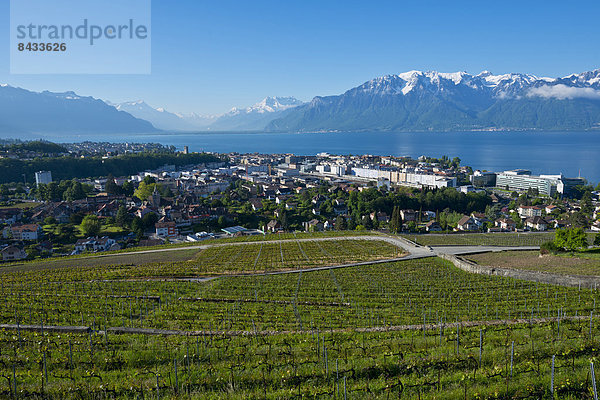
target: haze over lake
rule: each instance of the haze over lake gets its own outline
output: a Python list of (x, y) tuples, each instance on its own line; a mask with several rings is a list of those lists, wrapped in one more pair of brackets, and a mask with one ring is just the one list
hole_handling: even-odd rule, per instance
[(379, 132), (327, 133), (167, 133), (128, 136), (118, 135), (94, 135), (47, 137), (43, 139), (61, 142), (83, 141), (140, 142), (156, 142), (167, 145), (173, 145), (180, 149), (187, 145), (191, 151), (233, 152), (292, 153), (303, 155), (313, 155), (320, 152), (328, 152), (334, 154), (368, 154), (418, 157), (422, 155), (438, 157), (444, 155), (461, 158), (463, 164), (478, 169), (497, 171), (519, 168), (529, 169), (535, 174), (563, 174), (569, 177), (582, 176), (595, 183), (600, 182), (600, 132), (593, 131), (581, 132), (550, 132), (525, 131), (521, 132), (426, 132), (404, 133)]

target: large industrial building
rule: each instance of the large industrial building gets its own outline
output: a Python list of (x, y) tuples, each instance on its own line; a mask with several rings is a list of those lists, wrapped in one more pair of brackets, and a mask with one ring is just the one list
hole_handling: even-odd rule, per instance
[(557, 193), (564, 194), (569, 194), (575, 186), (585, 184), (584, 178), (565, 178), (562, 174), (556, 175), (532, 175), (530, 170), (517, 169), (517, 170), (506, 171), (496, 174), (496, 186), (500, 188), (508, 188), (508, 190), (522, 191), (526, 191), (530, 189), (536, 189), (542, 195), (553, 196)]

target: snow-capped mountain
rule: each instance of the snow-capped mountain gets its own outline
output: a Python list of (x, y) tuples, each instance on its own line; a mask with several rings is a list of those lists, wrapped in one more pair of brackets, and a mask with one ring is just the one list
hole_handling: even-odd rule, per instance
[(395, 75), (388, 75), (371, 80), (338, 96), (317, 97), (304, 106), (300, 106), (269, 124), (268, 130), (300, 131), (361, 130), (433, 130), (514, 129), (590, 129), (600, 127), (600, 69), (559, 78), (550, 78), (518, 73), (495, 75), (488, 71), (473, 76), (465, 72), (445, 73), (434, 71), (411, 71)]
[(268, 97), (250, 107), (242, 108), (233, 108), (229, 112), (218, 115), (202, 115), (195, 113), (186, 114), (169, 112), (162, 108), (155, 108), (140, 100), (112, 105), (118, 110), (127, 112), (136, 117), (150, 122), (156, 127), (163, 130), (190, 131), (202, 131), (206, 130), (215, 131), (251, 131), (262, 130), (274, 119), (281, 117), (284, 112), (305, 103), (291, 97)]
[(150, 122), (157, 128), (163, 130), (191, 131), (200, 129), (203, 126), (207, 126), (201, 124), (199, 120), (195, 123), (188, 120), (184, 117), (180, 115), (166, 111), (164, 108), (153, 108), (142, 100), (127, 102), (113, 105), (117, 110), (126, 112), (136, 117)]
[(247, 108), (234, 108), (228, 112), (218, 117), (208, 128), (213, 131), (257, 131), (264, 130), (269, 123), (275, 119), (283, 116), (287, 111), (304, 104), (304, 103), (292, 97), (267, 97), (261, 101)]
[(292, 97), (266, 97), (266, 98), (250, 107), (243, 109), (234, 108), (225, 115), (229, 115), (250, 114), (254, 113), (261, 114), (279, 112), (304, 104), (304, 103)]
[(80, 96), (73, 92), (55, 93), (47, 91), (39, 93), (4, 84), (0, 85), (0, 133), (7, 135), (18, 135), (23, 138), (29, 134), (72, 133), (142, 133), (155, 132), (156, 130), (149, 122), (136, 118), (125, 112), (121, 112), (110, 106), (101, 100), (90, 97)]

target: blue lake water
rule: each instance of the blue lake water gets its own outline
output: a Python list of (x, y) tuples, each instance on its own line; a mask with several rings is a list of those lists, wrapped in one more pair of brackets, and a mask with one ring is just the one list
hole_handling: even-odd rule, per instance
[(475, 169), (483, 169), (494, 171), (521, 168), (532, 170), (536, 174), (555, 174), (562, 173), (570, 177), (581, 175), (594, 183), (600, 182), (600, 132), (463, 132), (367, 133), (217, 133), (186, 133), (135, 135), (128, 137), (122, 135), (84, 136), (75, 136), (46, 139), (67, 142), (88, 140), (118, 142), (128, 141), (161, 143), (165, 145), (173, 145), (180, 149), (187, 145), (191, 151), (285, 153), (292, 153), (300, 155), (313, 155), (320, 152), (328, 152), (334, 154), (367, 154), (417, 157), (423, 155), (438, 157), (444, 155), (461, 158), (462, 164), (471, 166)]

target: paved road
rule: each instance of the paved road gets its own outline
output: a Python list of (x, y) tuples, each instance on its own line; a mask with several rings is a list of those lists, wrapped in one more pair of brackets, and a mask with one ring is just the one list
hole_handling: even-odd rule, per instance
[(460, 255), (487, 252), (491, 252), (515, 250), (538, 250), (540, 247), (509, 247), (487, 246), (422, 246), (398, 236), (384, 235), (359, 235), (355, 236), (313, 238), (305, 238), (242, 242), (210, 243), (189, 246), (127, 252), (105, 254), (86, 257), (80, 259), (91, 258), (96, 258), (155, 253), (190, 250), (204, 250), (212, 247), (237, 246), (252, 244), (262, 244), (286, 242), (335, 241), (340, 240), (363, 240), (384, 241), (401, 248), (411, 255), (402, 259), (410, 259), (432, 257), (442, 254)]

